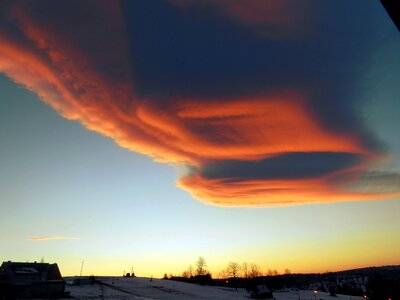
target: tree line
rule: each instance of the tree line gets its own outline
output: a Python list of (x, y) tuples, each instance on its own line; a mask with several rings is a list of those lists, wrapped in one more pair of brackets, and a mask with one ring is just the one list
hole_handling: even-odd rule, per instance
[[(261, 270), (260, 266), (254, 263), (250, 263), (244, 262), (240, 264), (236, 262), (229, 262), (225, 269), (220, 271), (217, 277), (225, 279), (231, 278), (235, 279), (240, 278), (255, 278), (263, 276), (276, 276), (281, 274), (275, 269), (268, 269), (265, 273)], [(179, 276), (175, 276), (171, 274), (169, 276), (166, 274), (164, 275), (164, 279), (169, 279), (172, 277), (179, 277), (187, 279), (204, 276), (212, 277), (212, 275), (207, 268), (207, 263), (204, 257), (200, 256), (195, 263), (194, 266), (192, 264), (187, 267)], [(286, 275), (291, 273), (289, 269), (285, 269), (284, 272)]]

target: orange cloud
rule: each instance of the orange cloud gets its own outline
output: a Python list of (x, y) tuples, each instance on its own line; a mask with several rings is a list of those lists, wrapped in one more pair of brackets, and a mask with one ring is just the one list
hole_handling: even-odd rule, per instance
[(399, 192), (384, 193), (372, 192), (353, 192), (342, 187), (329, 185), (324, 179), (292, 180), (255, 180), (237, 181), (226, 179), (207, 179), (198, 174), (179, 179), (178, 186), (188, 191), (197, 199), (205, 203), (220, 206), (228, 206), (232, 207), (249, 206), (261, 207), (272, 206), (285, 206), (307, 204), (311, 204), (328, 203), (346, 201), (359, 201), (394, 198), (400, 196)]
[(198, 134), (195, 139), (188, 141), (197, 150), (202, 146), (204, 158), (217, 159), (241, 159), (245, 160), (260, 159), (288, 152), (316, 152), (321, 151), (366, 153), (354, 136), (327, 132), (316, 119), (308, 108), (303, 96), (299, 93), (283, 93), (279, 95), (266, 96), (257, 98), (235, 99), (228, 102), (208, 101), (185, 101), (178, 109), (176, 115), (183, 123), (185, 128), (195, 128), (197, 132), (208, 134)]
[[(68, 16), (59, 11), (52, 12), (50, 20), (36, 16), (34, 7), (27, 9), (23, 4), (7, 7), (2, 11), (7, 25), (0, 28), (0, 71), (32, 91), (66, 118), (79, 121), (87, 128), (114, 139), (121, 146), (147, 155), (160, 162), (189, 166), (193, 172), (179, 179), (178, 186), (188, 191), (196, 198), (207, 203), (225, 206), (262, 206), (330, 202), (346, 200), (360, 200), (392, 197), (395, 193), (380, 193), (355, 191), (345, 188), (349, 183), (353, 183), (369, 166), (363, 162), (345, 165), (339, 170), (326, 169), (322, 176), (307, 178), (290, 179), (286, 178), (264, 179), (223, 177), (219, 178), (206, 178), (202, 172), (203, 168), (212, 163), (227, 160), (254, 162), (271, 159), (289, 153), (347, 153), (355, 155), (364, 161), (373, 161), (381, 156), (366, 148), (361, 138), (352, 132), (334, 131), (326, 128), (311, 107), (307, 91), (291, 88), (280, 88), (273, 92), (222, 99), (179, 97), (158, 101), (154, 99), (142, 99), (136, 92), (132, 80), (133, 76), (128, 63), (130, 54), (119, 6), (104, 3), (94, 6), (92, 2), (82, 2), (80, 9), (90, 13), (81, 19), (76, 18), (77, 26), (70, 26)], [(239, 1), (218, 1), (219, 5), (226, 6), (229, 11), (247, 20), (247, 13), (255, 18), (254, 22), (263, 18), (251, 12), (260, 2), (254, 1), (249, 6), (250, 11), (239, 12), (243, 3)], [(330, 177), (341, 172), (348, 173), (352, 171), (355, 175), (332, 183)], [(265, 13), (273, 15), (269, 9), (273, 2), (265, 1)], [(30, 238), (34, 240), (63, 239), (59, 238)], [(104, 20), (94, 26), (93, 20)]]
[(26, 240), (35, 241), (41, 241), (58, 240), (79, 240), (79, 238), (73, 237), (31, 237)]

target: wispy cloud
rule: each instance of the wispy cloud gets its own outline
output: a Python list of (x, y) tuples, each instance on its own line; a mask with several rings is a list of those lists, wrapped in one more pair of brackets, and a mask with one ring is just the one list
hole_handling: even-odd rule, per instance
[(59, 240), (78, 240), (81, 238), (73, 237), (30, 237), (26, 239), (32, 241), (42, 241)]
[(216, 13), (230, 18), (230, 21), (236, 21), (262, 34), (267, 37), (292, 37), (306, 34), (313, 23), (309, 21), (313, 15), (309, 13), (312, 9), (314, 4), (310, 1), (299, 1), (283, 0), (279, 1), (269, 0), (206, 0), (202, 1), (190, 0), (171, 0), (169, 1), (183, 8), (192, 9), (196, 8), (210, 10)]

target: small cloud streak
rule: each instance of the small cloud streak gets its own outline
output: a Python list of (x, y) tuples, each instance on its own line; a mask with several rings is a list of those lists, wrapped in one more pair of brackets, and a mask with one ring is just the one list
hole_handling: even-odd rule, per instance
[[(321, 55), (310, 45), (294, 44), (293, 40), (267, 41), (262, 46), (266, 51), (259, 64), (267, 66), (262, 74), (254, 74), (254, 89), (250, 91), (231, 93), (238, 86), (222, 85), (228, 92), (224, 94), (206, 90), (191, 95), (185, 88), (197, 82), (186, 82), (184, 76), (178, 78), (174, 88), (186, 92), (153, 96), (139, 94), (136, 84), (141, 76), (168, 82), (175, 69), (162, 69), (162, 64), (156, 64), (156, 73), (142, 74), (135, 69), (135, 48), (129, 42), (136, 37), (128, 36), (123, 13), (117, 2), (65, 1), (62, 8), (54, 1), (32, 2), (11, 2), (0, 3), (0, 71), (32, 91), (64, 117), (81, 123), (87, 128), (111, 138), (121, 146), (149, 156), (158, 162), (187, 167), (190, 171), (178, 180), (177, 185), (204, 203), (221, 206), (269, 206), (381, 199), (399, 196), (397, 175), (373, 174), (367, 176), (370, 166), (382, 160), (386, 154), (373, 145), (377, 143), (358, 120), (354, 111), (355, 102), (352, 93), (346, 94), (350, 80), (345, 74), (353, 74), (349, 69), (358, 53), (352, 53), (354, 47), (353, 38), (348, 50), (338, 49), (321, 50)], [(262, 20), (274, 27), (300, 28), (297, 23), (303, 23), (301, 15), (307, 9), (293, 10), (285, 17), (275, 19), (274, 10), (285, 12), (289, 2), (263, 1), (209, 1), (225, 12), (247, 23), (258, 24)], [(219, 60), (199, 62), (196, 67), (204, 73), (213, 75), (213, 66), (220, 61), (218, 49), (208, 48)], [(243, 41), (243, 49), (260, 46), (247, 36)], [(59, 237), (31, 237), (33, 241), (78, 239)], [(170, 0), (179, 6), (169, 5), (179, 11), (191, 1)], [(186, 70), (178, 55), (173, 55), (168, 62), (178, 59), (176, 65)], [(176, 51), (169, 43), (159, 45), (170, 51)], [(330, 44), (345, 47), (343, 43), (332, 43), (330, 35), (326, 35)], [(233, 64), (244, 59), (240, 58), (225, 61)], [(334, 60), (333, 53), (347, 54)], [(185, 53), (191, 53), (191, 48), (184, 44)], [(233, 45), (228, 52), (234, 52), (237, 44)], [(158, 86), (154, 83), (152, 90), (157, 91)], [(380, 189), (383, 184), (391, 188)], [(225, 74), (225, 78), (229, 81), (230, 74)], [(246, 57), (250, 63), (256, 61)], [(371, 188), (359, 188), (367, 185)]]
[(81, 238), (71, 237), (30, 237), (26, 239), (30, 241), (43, 241), (60, 240), (78, 240)]

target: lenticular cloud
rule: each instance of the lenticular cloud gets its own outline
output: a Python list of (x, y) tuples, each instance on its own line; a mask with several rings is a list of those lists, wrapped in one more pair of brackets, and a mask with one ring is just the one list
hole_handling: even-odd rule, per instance
[[(332, 28), (330, 20), (320, 20), (329, 24), (313, 31), (304, 18), (305, 10), (292, 11), (291, 1), (284, 1), (275, 6), (269, 1), (252, 1), (250, 6), (241, 11), (241, 1), (210, 1), (206, 10), (190, 1), (136, 1), (132, 2), (84, 1), (5, 1), (0, 4), (0, 71), (35, 93), (64, 117), (82, 123), (85, 127), (115, 140), (120, 146), (148, 155), (158, 162), (187, 167), (189, 171), (176, 183), (204, 203), (225, 206), (270, 206), (388, 198), (398, 195), (398, 190), (362, 189), (362, 183), (371, 165), (385, 156), (379, 144), (363, 126), (354, 109), (358, 104), (353, 88), (353, 81), (358, 69), (352, 69), (351, 64), (362, 65), (362, 58), (353, 59), (359, 48), (364, 46), (362, 33), (356, 38), (343, 37), (342, 28)], [(325, 47), (326, 42), (340, 38), (340, 44)], [(342, 13), (339, 7), (329, 11), (337, 17)], [(212, 18), (202, 15), (204, 11), (213, 12)], [(318, 14), (328, 8), (321, 7), (312, 12)]]

